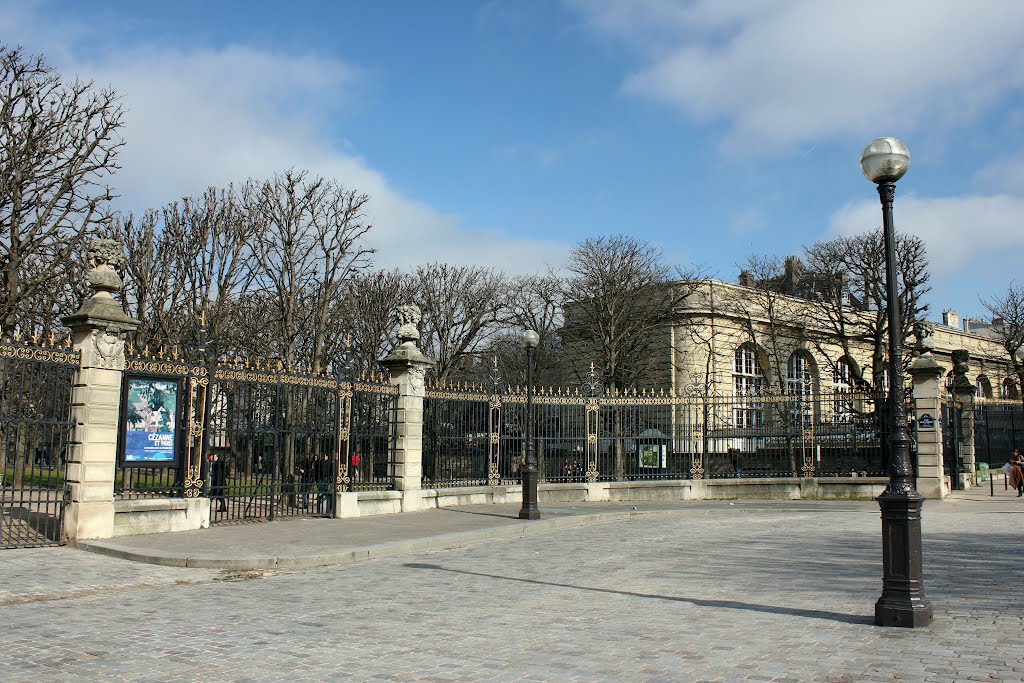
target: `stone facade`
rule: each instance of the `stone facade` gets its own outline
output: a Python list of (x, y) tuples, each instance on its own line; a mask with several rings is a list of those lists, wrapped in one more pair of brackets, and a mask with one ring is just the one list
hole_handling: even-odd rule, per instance
[[(789, 362), (795, 355), (804, 361), (799, 367), (809, 374), (815, 390), (825, 393), (854, 384), (856, 375), (873, 384), (882, 378), (872, 378), (872, 346), (860, 341), (849, 341), (845, 347), (822, 316), (821, 308), (803, 298), (717, 281), (710, 281), (700, 285), (679, 310), (676, 325), (667, 333), (671, 340), (662, 350), (667, 360), (652, 377), (655, 385), (681, 390), (693, 385), (710, 385), (716, 393), (731, 393), (735, 386), (736, 353), (743, 346), (755, 354), (766, 390), (782, 390), (792, 375)], [(1017, 381), (998, 342), (989, 337), (935, 324), (930, 336), (932, 358), (943, 370), (944, 377), (952, 377), (954, 351), (962, 349), (970, 352), (967, 376), (972, 383), (987, 387), (987, 398), (998, 397), (1000, 392), (1009, 389), (1012, 396), (1018, 396)], [(842, 368), (842, 360), (849, 362), (851, 373)], [(871, 310), (850, 315), (875, 315)]]

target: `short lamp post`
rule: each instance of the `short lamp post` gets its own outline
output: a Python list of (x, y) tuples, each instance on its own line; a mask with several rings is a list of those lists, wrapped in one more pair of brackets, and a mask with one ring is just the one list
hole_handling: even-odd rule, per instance
[(519, 519), (535, 520), (540, 519), (540, 511), (538, 505), (538, 471), (535, 450), (535, 441), (533, 407), (533, 352), (539, 343), (539, 336), (536, 331), (528, 329), (523, 332), (521, 343), (526, 350), (527, 362), (527, 402), (525, 464), (522, 473), (522, 505), (519, 515)]
[(888, 334), (889, 482), (884, 492), (877, 499), (881, 509), (883, 553), (883, 591), (875, 606), (875, 623), (881, 626), (922, 627), (930, 624), (934, 610), (923, 593), (921, 513), (924, 498), (916, 490), (909, 450), (910, 441), (905, 407), (902, 362), (902, 340), (895, 255), (893, 208), (896, 182), (907, 172), (910, 158), (906, 145), (894, 138), (886, 137), (874, 140), (865, 148), (860, 162), (863, 173), (871, 181), (876, 183), (882, 206), (886, 273), (886, 295)]

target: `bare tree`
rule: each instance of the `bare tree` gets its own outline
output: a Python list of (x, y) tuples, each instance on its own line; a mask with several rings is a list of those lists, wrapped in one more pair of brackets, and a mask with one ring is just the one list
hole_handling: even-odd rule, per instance
[(251, 246), (255, 233), (247, 217), (248, 206), (252, 200), (252, 184), (247, 184), (238, 195), (232, 186), (225, 190), (210, 188), (199, 198), (185, 197), (164, 207), (162, 211), (148, 211), (138, 217), (130, 213), (114, 223), (113, 233), (126, 246), (125, 285), (123, 293), (127, 309), (142, 322), (135, 336), (138, 344), (153, 347), (172, 345), (190, 349), (196, 347), (199, 324), (204, 320), (210, 333), (209, 341), (224, 353), (247, 351), (246, 342), (236, 336), (239, 321), (230, 315), (238, 310), (237, 297), (246, 292), (253, 277)]
[[(0, 248), (0, 285), (4, 295), (0, 301), (0, 314), (5, 334), (10, 334), (31, 301), (63, 288), (54, 286), (54, 274), (74, 278), (65, 268), (79, 260), (75, 256), (87, 237), (110, 218), (111, 189), (104, 180), (117, 169), (117, 155), (123, 143), (118, 133), (123, 124), (123, 110), (113, 89), (97, 90), (92, 82), (67, 82), (39, 56), (26, 55), (22, 49), (0, 46)], [(52, 299), (50, 307), (61, 305)], [(59, 264), (55, 270), (44, 266)]]
[(771, 385), (783, 391), (787, 385), (789, 358), (795, 348), (808, 339), (808, 318), (805, 304), (791, 292), (793, 281), (802, 269), (798, 260), (791, 257), (784, 261), (776, 256), (753, 255), (748, 258), (743, 269), (743, 278), (750, 287), (746, 290), (735, 290), (739, 295), (725, 300), (722, 305), (736, 315), (750, 342), (766, 354), (768, 363), (762, 370), (768, 374)]
[[(411, 285), (410, 277), (396, 269), (388, 271), (383, 270), (360, 273), (349, 280), (345, 287), (344, 294), (339, 300), (338, 327), (351, 335), (351, 348), (347, 350), (354, 365), (359, 371), (367, 371), (377, 367), (377, 362), (387, 354), (395, 343), (396, 315), (397, 307), (411, 300), (409, 292)], [(342, 349), (335, 349), (331, 358), (337, 358)]]
[(568, 273), (562, 292), (565, 314), (564, 341), (575, 348), (572, 357), (578, 361), (574, 371), (579, 378), (588, 370), (590, 361), (594, 361), (608, 388), (619, 389), (633, 387), (652, 380), (658, 364), (666, 364), (669, 356), (662, 352), (671, 337), (669, 330), (681, 302), (698, 287), (701, 277), (699, 273), (670, 267), (663, 259), (661, 252), (651, 244), (624, 235), (587, 239), (572, 248), (565, 268)]
[[(338, 297), (347, 280), (368, 265), (368, 257), (374, 252), (361, 241), (371, 227), (363, 212), (369, 196), (346, 189), (333, 181), (290, 170), (261, 184), (248, 216), (260, 234), (254, 246), (262, 266), (256, 281), (274, 294), (275, 318), (279, 357), (286, 363), (306, 362), (313, 373), (319, 372), (330, 360), (325, 355), (329, 335), (338, 336), (339, 332), (329, 326), (332, 301)], [(305, 351), (300, 358), (299, 351), (304, 345)]]
[(1024, 362), (1021, 355), (1024, 348), (1024, 285), (1012, 282), (1002, 296), (994, 296), (988, 299), (982, 299), (981, 303), (993, 317), (992, 330), (998, 335), (998, 339), (1008, 357), (1010, 365), (1019, 382), (1019, 394), (1024, 405)]
[(140, 215), (130, 213), (116, 219), (112, 228), (112, 236), (120, 240), (125, 248), (125, 255), (122, 300), (128, 313), (141, 322), (135, 334), (135, 343), (141, 348), (176, 344), (180, 342), (178, 324), (174, 317), (182, 292), (179, 264), (175, 259), (174, 248), (160, 228), (160, 214), (152, 209)]
[[(809, 298), (814, 301), (817, 318), (826, 323), (824, 340), (841, 345), (846, 357), (852, 358), (851, 348), (865, 344), (872, 349), (872, 382), (867, 382), (862, 368), (851, 367), (859, 384), (877, 386), (884, 374), (887, 362), (887, 300), (885, 278), (885, 253), (883, 231), (879, 229), (849, 237), (840, 237), (816, 243), (804, 249), (809, 269), (824, 277), (822, 284)], [(915, 324), (926, 319), (928, 306), (923, 297), (930, 291), (927, 253), (924, 243), (915, 236), (898, 233), (894, 236), (902, 339), (909, 339)], [(904, 353), (904, 362), (909, 363), (912, 359), (910, 353)]]
[(421, 346), (426, 354), (435, 361), (434, 372), (439, 383), (455, 379), (463, 365), (480, 360), (476, 356), (497, 330), (507, 311), (505, 278), (491, 269), (473, 266), (462, 267), (445, 264), (431, 263), (417, 268), (413, 281), (413, 296), (422, 309)]
[[(535, 383), (539, 385), (559, 385), (566, 380), (562, 362), (561, 334), (562, 316), (561, 302), (563, 283), (555, 274), (514, 277), (508, 284), (507, 297), (509, 310), (501, 328), (492, 338), (488, 353), (497, 359), (503, 381), (515, 385), (524, 385), (527, 379), (526, 364), (526, 354), (521, 344), (523, 330), (534, 329), (540, 337), (538, 346), (533, 354), (535, 373)], [(478, 381), (484, 381), (487, 368), (483, 367)]]

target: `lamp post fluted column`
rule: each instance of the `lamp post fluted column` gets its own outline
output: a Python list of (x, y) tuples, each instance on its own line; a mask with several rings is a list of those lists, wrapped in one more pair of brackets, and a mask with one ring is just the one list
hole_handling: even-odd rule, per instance
[(924, 594), (922, 572), (921, 512), (924, 498), (917, 492), (909, 452), (910, 440), (905, 409), (902, 361), (902, 338), (896, 266), (893, 209), (896, 181), (903, 176), (909, 165), (909, 154), (903, 143), (894, 138), (880, 138), (869, 144), (861, 157), (861, 167), (866, 177), (876, 183), (882, 207), (886, 274), (886, 295), (888, 334), (888, 356), (889, 484), (878, 500), (881, 509), (883, 552), (883, 591), (875, 606), (875, 624), (883, 626), (926, 627), (932, 621), (933, 609)]
[(540, 519), (540, 511), (538, 505), (538, 472), (535, 448), (535, 431), (533, 409), (533, 352), (539, 342), (539, 334), (532, 330), (526, 330), (522, 337), (522, 344), (526, 350), (527, 362), (527, 401), (525, 461), (522, 473), (522, 505), (519, 515), (519, 519), (535, 520)]

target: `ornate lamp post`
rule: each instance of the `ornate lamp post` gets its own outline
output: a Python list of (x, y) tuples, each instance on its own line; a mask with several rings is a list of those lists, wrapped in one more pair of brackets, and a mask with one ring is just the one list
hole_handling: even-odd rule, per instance
[(540, 511), (538, 507), (538, 472), (535, 451), (535, 441), (533, 411), (533, 351), (539, 343), (539, 336), (536, 331), (527, 329), (523, 332), (521, 343), (526, 350), (527, 360), (527, 410), (525, 464), (522, 474), (522, 505), (519, 515), (520, 519), (536, 520), (540, 518)]
[(902, 362), (902, 339), (895, 259), (894, 232), (892, 212), (896, 182), (906, 173), (910, 158), (906, 146), (896, 138), (886, 137), (874, 140), (865, 148), (860, 162), (863, 173), (871, 181), (876, 183), (882, 206), (886, 272), (886, 301), (888, 317), (888, 406), (890, 459), (888, 467), (890, 480), (885, 492), (877, 499), (881, 509), (883, 544), (883, 591), (875, 607), (875, 623), (882, 626), (923, 627), (932, 622), (933, 610), (924, 594), (922, 577), (921, 512), (924, 499), (916, 490), (909, 452), (910, 440), (905, 409)]

